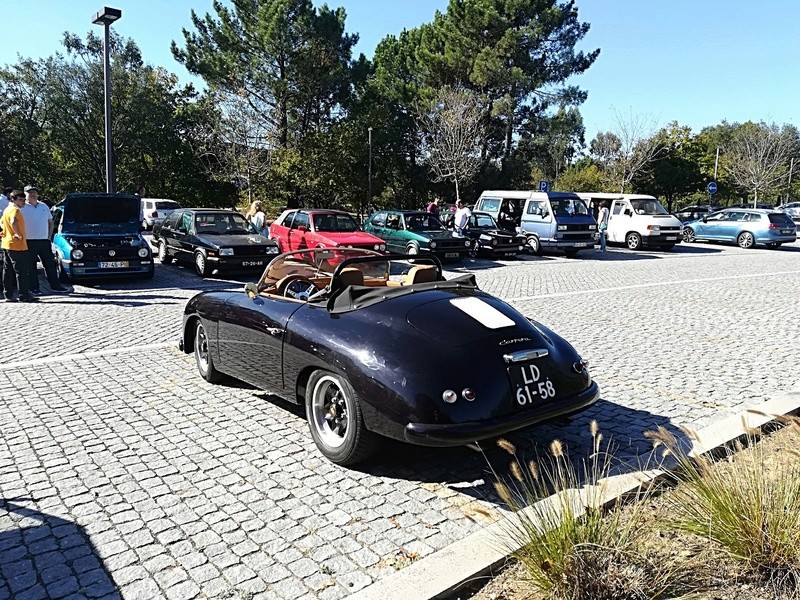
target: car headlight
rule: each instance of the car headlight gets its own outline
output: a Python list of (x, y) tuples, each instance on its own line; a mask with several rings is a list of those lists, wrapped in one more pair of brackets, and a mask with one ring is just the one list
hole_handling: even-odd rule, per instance
[(597, 226), (593, 224), (591, 225), (589, 225), (589, 230), (595, 230)]
[(437, 243), (435, 241), (431, 241), (430, 243), (430, 247), (431, 249), (435, 249), (437, 247)]
[(565, 225), (558, 225), (557, 228), (558, 231), (565, 231), (567, 230), (567, 226)]
[(146, 258), (149, 256), (149, 252), (147, 248), (140, 248), (138, 251), (138, 256), (142, 258)]
[(83, 251), (79, 249), (76, 249), (72, 251), (72, 258), (78, 260), (82, 259), (84, 255)]
[(469, 247), (471, 246), (471, 242), (470, 240), (466, 240), (465, 243), (465, 247)]
[(647, 229), (652, 231), (659, 232), (660, 230), (660, 226), (658, 225), (649, 225), (648, 224)]
[(496, 246), (498, 242), (497, 243), (497, 239), (492, 239), (491, 241), (491, 245), (494, 246)]
[(234, 254), (233, 248), (221, 248), (219, 251), (219, 256), (233, 256)]
[(272, 246), (267, 248), (267, 253), (270, 254), (278, 254), (278, 250), (277, 246)]

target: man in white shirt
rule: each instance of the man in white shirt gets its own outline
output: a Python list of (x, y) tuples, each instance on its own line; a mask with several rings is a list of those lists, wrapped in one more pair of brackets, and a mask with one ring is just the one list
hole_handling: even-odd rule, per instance
[(30, 290), (32, 294), (37, 295), (41, 294), (36, 266), (37, 257), (41, 261), (45, 271), (50, 289), (55, 292), (62, 292), (67, 291), (59, 282), (51, 244), (53, 225), (52, 215), (47, 205), (38, 201), (38, 188), (34, 185), (28, 185), (24, 188), (26, 202), (22, 209), (22, 213), (25, 220), (30, 264), (32, 265), (30, 281)]
[(458, 207), (455, 213), (454, 224), (456, 231), (459, 235), (463, 235), (468, 226), (471, 215), (471, 211), (465, 204), (463, 200), (459, 200), (457, 204)]

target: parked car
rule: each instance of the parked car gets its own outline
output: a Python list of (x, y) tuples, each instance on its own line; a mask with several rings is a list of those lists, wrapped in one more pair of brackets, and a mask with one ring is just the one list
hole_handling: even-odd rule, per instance
[(683, 231), (684, 242), (693, 242), (698, 240), (735, 242), (742, 248), (748, 249), (762, 243), (770, 248), (779, 248), (782, 243), (790, 243), (796, 241), (796, 226), (788, 215), (780, 211), (759, 209), (724, 209), (699, 220), (685, 224)]
[(757, 203), (754, 207), (753, 203), (747, 202), (749, 203), (741, 203), (728, 206), (725, 208), (753, 208), (767, 210), (774, 210), (774, 206), (770, 204), (764, 203)]
[(649, 195), (637, 194), (590, 193), (576, 192), (587, 203), (591, 212), (595, 215), (599, 212), (601, 201), (609, 202), (609, 216), (607, 226), (607, 238), (608, 242), (625, 244), (629, 250), (638, 250), (646, 246), (668, 251), (681, 241), (682, 223), (665, 209), (655, 197)]
[(140, 205), (138, 196), (127, 194), (111, 194), (96, 192), (67, 194), (63, 200), (51, 209), (54, 227), (52, 245), (56, 265), (61, 281), (126, 276), (148, 279), (154, 276), (154, 260), (149, 246), (140, 231)]
[(146, 231), (153, 228), (154, 224), (163, 222), (164, 219), (175, 210), (182, 208), (176, 201), (167, 199), (141, 198), (142, 225)]
[(525, 236), (501, 229), (495, 220), (490, 214), (481, 212), (473, 212), (469, 220), (469, 225), (463, 235), (472, 240), (473, 244), (469, 254), (474, 257), (480, 254), (485, 254), (490, 257), (514, 257), (524, 250), (526, 242)]
[(377, 212), (370, 216), (365, 223), (364, 230), (384, 240), (388, 251), (413, 255), (424, 253), (433, 254), (443, 260), (459, 260), (469, 253), (473, 243), (470, 239), (456, 235), (444, 228), (440, 220), (433, 215), (423, 211), (386, 210)]
[(291, 209), (283, 212), (269, 227), (269, 237), (277, 243), (280, 252), (310, 248), (354, 247), (382, 251), (386, 249), (385, 241), (362, 230), (350, 214), (344, 211), (324, 210), (303, 210)]
[(156, 223), (153, 230), (153, 237), (158, 249), (159, 260), (165, 265), (175, 261), (192, 263), (199, 277), (207, 277), (214, 271), (262, 270), (273, 256), (279, 254), (276, 242), (251, 232), (247, 222), (241, 214), (233, 210), (192, 208), (175, 210), (160, 224)]
[(508, 229), (513, 228), (525, 236), (530, 252), (537, 255), (544, 249), (549, 248), (563, 250), (567, 256), (575, 256), (582, 249), (594, 247), (597, 228), (596, 221), (587, 208), (583, 200), (573, 193), (500, 190), (502, 191), (483, 191), (475, 206), (475, 210), (491, 214), (502, 228)]
[(795, 223), (800, 222), (800, 202), (793, 202), (791, 203), (783, 204), (776, 207), (776, 210), (780, 210), (790, 216)]
[[(247, 284), (243, 291), (204, 292), (193, 297), (185, 306), (180, 347), (185, 353), (194, 353), (200, 375), (210, 382), (219, 382), (225, 374), (305, 406), (310, 433), (321, 453), (335, 463), (351, 466), (376, 454), (382, 436), (425, 446), (454, 446), (472, 443), (585, 409), (599, 398), (599, 388), (588, 373), (587, 363), (568, 342), (540, 323), (529, 319), (501, 300), (478, 289), (473, 273), (444, 281), (440, 262), (432, 255), (415, 257), (413, 268), (403, 255), (384, 255), (367, 249), (299, 250), (280, 255), (267, 266), (258, 284)], [(330, 259), (336, 254), (348, 257), (332, 268)], [(406, 271), (400, 280), (393, 274)]]
[(685, 223), (698, 220), (714, 212), (721, 210), (721, 206), (711, 205), (689, 205), (681, 208), (673, 212), (673, 215), (683, 223)]

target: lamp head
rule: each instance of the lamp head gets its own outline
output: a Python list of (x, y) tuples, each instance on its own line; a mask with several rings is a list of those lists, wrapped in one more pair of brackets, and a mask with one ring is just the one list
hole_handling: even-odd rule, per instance
[(96, 13), (93, 18), (92, 23), (98, 25), (110, 25), (121, 18), (122, 13), (121, 9), (106, 7), (102, 7), (104, 8)]

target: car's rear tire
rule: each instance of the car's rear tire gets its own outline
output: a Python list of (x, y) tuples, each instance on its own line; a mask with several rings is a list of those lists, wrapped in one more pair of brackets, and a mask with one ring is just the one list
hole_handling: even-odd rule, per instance
[(642, 239), (640, 235), (636, 232), (629, 232), (626, 236), (625, 240), (627, 248), (630, 250), (637, 250), (641, 249), (642, 245)]
[(526, 243), (527, 249), (529, 253), (535, 256), (539, 256), (541, 253), (541, 245), (540, 241), (538, 237), (534, 235), (527, 237)]
[(311, 435), (320, 452), (333, 463), (345, 466), (362, 462), (377, 452), (382, 439), (367, 429), (364, 423), (359, 399), (352, 387), (346, 379), (329, 371), (317, 370), (311, 376), (306, 386), (305, 401), (306, 414)]
[(174, 260), (169, 254), (166, 244), (164, 240), (160, 240), (158, 246), (158, 257), (161, 264), (172, 264)]
[(195, 269), (197, 273), (201, 278), (205, 278), (211, 274), (206, 258), (205, 254), (199, 250), (195, 252), (194, 261)]
[(691, 243), (697, 240), (694, 231), (691, 227), (684, 227), (682, 231), (682, 235), (684, 242)]
[(215, 368), (209, 347), (209, 341), (203, 323), (198, 319), (194, 337), (194, 353), (197, 366), (201, 376), (209, 383), (218, 383), (223, 380), (224, 375)]
[(755, 245), (755, 240), (753, 234), (746, 231), (742, 231), (737, 237), (737, 243), (740, 248), (745, 249), (752, 249)]

